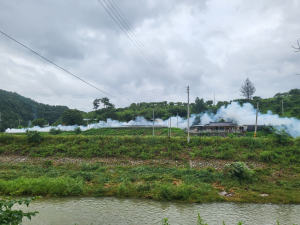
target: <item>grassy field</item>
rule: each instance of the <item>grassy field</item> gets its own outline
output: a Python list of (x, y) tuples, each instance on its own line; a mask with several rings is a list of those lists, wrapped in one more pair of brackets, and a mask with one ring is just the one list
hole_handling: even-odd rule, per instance
[[(212, 202), (219, 201), (252, 202), (295, 203), (300, 203), (300, 180), (295, 169), (283, 169), (280, 167), (271, 167), (263, 169), (249, 170), (251, 173), (247, 177), (232, 176), (227, 170), (221, 171), (217, 171), (211, 168), (203, 169), (199, 170), (187, 168), (156, 167), (150, 166), (124, 167), (120, 166), (110, 167), (100, 163), (76, 165), (70, 164), (57, 166), (51, 164), (51, 161), (46, 161), (44, 165), (36, 166), (21, 164), (14, 165), (10, 164), (2, 164), (0, 170), (0, 193), (7, 195), (29, 195), (33, 196), (37, 195), (50, 196), (112, 196), (142, 198), (148, 198), (156, 200), (190, 202)], [(231, 193), (230, 197), (222, 196), (217, 193), (224, 191)], [(264, 198), (259, 195), (264, 193), (270, 195)]]
[(300, 138), (284, 140), (285, 142), (271, 138), (234, 137), (230, 138), (214, 137), (191, 137), (190, 143), (187, 143), (186, 137), (172, 137), (172, 138), (161, 136), (116, 136), (94, 135), (66, 135), (62, 136), (56, 135), (47, 135), (40, 137), (41, 139), (31, 143), (28, 142), (28, 137), (23, 135), (0, 134), (0, 154), (11, 155), (28, 155), (34, 157), (56, 156), (61, 157), (83, 157), (87, 158), (96, 157), (106, 157), (129, 158), (145, 160), (152, 159), (173, 159), (178, 160), (201, 159), (222, 159), (236, 161), (253, 161), (280, 164), (287, 166), (300, 164)]
[[(185, 202), (201, 202), (224, 201), (253, 202), (300, 203), (300, 176), (300, 138), (284, 140), (272, 138), (233, 137), (192, 137), (189, 144), (185, 137), (146, 136), (136, 135), (119, 136), (91, 134), (69, 135), (38, 135), (30, 142), (29, 136), (23, 135), (0, 134), (0, 156), (19, 155), (25, 155), (31, 157), (45, 157), (49, 156), (61, 158), (66, 157), (82, 158), (103, 157), (108, 158), (113, 157), (120, 160), (177, 160), (184, 163), (185, 168), (180, 168), (168, 166), (113, 166), (101, 163), (85, 164), (80, 165), (72, 164), (57, 165), (51, 161), (47, 161), (42, 165), (31, 165), (23, 163), (13, 164), (1, 164), (0, 171), (0, 194), (12, 195), (40, 195), (63, 196), (67, 195), (136, 197)], [(219, 170), (210, 167), (199, 169), (190, 168), (189, 160), (225, 160), (233, 162), (223, 169)], [(251, 162), (262, 162), (265, 166), (257, 168), (248, 163), (249, 167), (245, 167), (242, 162)], [(217, 193), (223, 191), (231, 193), (230, 197), (222, 196)], [(261, 198), (260, 194), (268, 194), (269, 196)]]

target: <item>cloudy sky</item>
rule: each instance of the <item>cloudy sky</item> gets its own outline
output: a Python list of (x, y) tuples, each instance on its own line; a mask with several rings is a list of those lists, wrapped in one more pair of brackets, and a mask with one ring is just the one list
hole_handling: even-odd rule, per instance
[[(15, 92), (43, 103), (54, 105), (64, 105), (86, 111), (92, 110), (92, 101), (96, 98), (109, 97), (117, 107), (127, 106), (134, 102), (178, 101), (187, 102), (186, 86), (190, 86), (190, 98), (192, 102), (197, 97), (203, 97), (205, 101), (213, 99), (214, 93), (217, 101), (227, 101), (241, 97), (238, 89), (248, 77), (255, 85), (257, 90), (254, 96), (271, 97), (277, 93), (300, 87), (300, 76), (293, 75), (300, 72), (300, 53), (294, 52), (292, 46), (297, 46), (297, 41), (300, 37), (299, 11), (300, 1), (265, 0), (261, 1), (245, 0), (218, 1), (214, 0), (175, 0), (171, 1), (149, 0), (130, 0), (126, 1), (114, 0), (92, 0), (88, 1), (70, 0), (42, 0), (38, 1), (30, 0), (1, 0), (0, 5), (0, 30), (75, 75), (110, 95), (108, 95), (84, 83), (39, 57), (0, 33), (0, 89)], [(120, 28), (110, 16), (108, 11), (121, 26), (122, 25), (115, 16), (121, 15), (130, 27), (132, 32)], [(119, 9), (118, 13), (109, 10)]]

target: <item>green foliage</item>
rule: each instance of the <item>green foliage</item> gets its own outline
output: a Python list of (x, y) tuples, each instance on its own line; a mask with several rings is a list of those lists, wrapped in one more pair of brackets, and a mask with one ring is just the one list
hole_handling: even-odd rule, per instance
[(80, 134), (82, 132), (79, 126), (74, 129), (75, 134)]
[(58, 128), (59, 129), (52, 128), (49, 130), (49, 134), (56, 135), (62, 133), (63, 131)]
[(38, 118), (36, 119), (35, 119), (32, 121), (32, 125), (35, 126), (43, 127), (43, 126), (47, 124), (47, 121), (43, 118)]
[(27, 129), (26, 133), (27, 135), (27, 139), (29, 143), (38, 143), (42, 141), (43, 139), (43, 137), (39, 132), (35, 131), (28, 131)]
[(19, 204), (20, 205), (24, 204), (28, 207), (31, 201), (39, 198), (41, 197), (22, 198), (23, 199), (12, 200), (11, 197), (4, 197), (0, 196), (0, 224), (4, 224), (13, 225), (21, 224), (24, 217), (27, 217), (29, 220), (38, 213), (37, 211), (33, 212), (29, 212), (25, 213), (21, 210), (13, 210), (12, 208), (15, 204)]
[(246, 180), (250, 181), (252, 178), (254, 174), (254, 171), (245, 167), (245, 163), (243, 162), (233, 162), (235, 163), (227, 164), (225, 165), (224, 169), (224, 173), (228, 176), (233, 179), (236, 179), (240, 181), (244, 181)]
[(273, 151), (262, 151), (259, 156), (259, 160), (263, 162), (274, 162), (278, 157), (278, 155)]
[(14, 128), (18, 127), (19, 123), (19, 119), (21, 119), (21, 123), (20, 125), (24, 127), (28, 127), (30, 121), (32, 121), (37, 118), (43, 118), (51, 124), (55, 122), (62, 114), (64, 110), (69, 108), (65, 106), (51, 106), (46, 104), (38, 103), (28, 98), (26, 98), (16, 93), (4, 91), (5, 90), (0, 90), (0, 111), (2, 114), (2, 127), (0, 127), (0, 132), (2, 132), (8, 128)]
[(279, 131), (276, 130), (273, 134), (273, 136), (278, 143), (283, 144), (287, 144), (290, 140), (291, 138), (289, 134), (283, 129), (282, 129)]
[(198, 212), (198, 216), (197, 225), (209, 225), (206, 223), (204, 223), (204, 221), (201, 217), (199, 213)]
[(83, 120), (82, 112), (76, 109), (68, 109), (64, 111), (62, 115), (62, 120), (65, 125), (82, 125), (84, 121)]

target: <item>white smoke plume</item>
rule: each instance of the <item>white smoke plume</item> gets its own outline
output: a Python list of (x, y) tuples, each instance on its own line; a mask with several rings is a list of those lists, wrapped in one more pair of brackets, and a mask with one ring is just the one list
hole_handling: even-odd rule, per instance
[[(5, 132), (8, 133), (23, 133), (27, 131), (25, 130), (34, 131), (45, 132), (49, 132), (51, 128), (59, 129), (63, 131), (72, 131), (77, 127), (81, 127), (79, 128), (83, 131), (90, 129), (104, 128), (115, 127), (139, 127), (141, 126), (152, 127), (154, 122), (146, 120), (144, 117), (136, 117), (136, 119), (128, 122), (121, 122), (117, 120), (107, 119), (107, 121), (100, 121), (97, 123), (90, 124), (87, 126), (76, 126), (78, 125), (70, 126), (64, 126), (60, 125), (55, 127), (54, 126), (48, 127), (43, 127), (43, 128), (36, 126), (31, 128), (13, 129), (8, 128)], [(155, 127), (165, 127), (170, 126), (170, 119), (164, 121), (160, 119), (156, 119), (154, 123)], [(187, 120), (180, 117), (178, 117), (178, 128), (182, 129), (187, 128)], [(171, 117), (171, 126), (173, 127), (177, 127), (177, 117)], [(190, 120), (190, 124), (192, 124), (195, 118), (195, 115), (192, 115)]]
[[(226, 121), (227, 120), (235, 121), (234, 122), (239, 125), (254, 125), (256, 118), (256, 110), (250, 103), (246, 103), (241, 106), (236, 102), (233, 102), (226, 107), (222, 106), (217, 112), (217, 114), (213, 115), (206, 113), (201, 117), (201, 124), (206, 124), (212, 121), (216, 121), (220, 118), (222, 118)], [(264, 114), (258, 113), (258, 125), (271, 125), (278, 129), (284, 129), (288, 133), (294, 137), (300, 136), (300, 120), (294, 118), (280, 117), (276, 114), (272, 114), (272, 112), (268, 110), (268, 114)]]
[[(246, 103), (241, 106), (236, 102), (233, 102), (227, 106), (228, 107), (223, 106), (218, 110), (216, 114), (211, 114), (207, 112), (201, 115), (200, 114), (201, 120), (200, 124), (204, 125), (218, 120), (219, 118), (223, 118), (226, 121), (233, 121), (239, 125), (254, 125), (256, 117), (256, 110), (250, 103)], [(267, 111), (269, 113), (265, 114), (258, 113), (258, 125), (271, 125), (278, 129), (284, 128), (288, 133), (294, 137), (300, 136), (300, 120), (293, 118), (286, 118), (288, 117), (280, 118), (277, 114), (273, 115), (271, 111)], [(137, 117), (136, 119), (128, 122), (120, 122), (116, 120), (99, 121), (98, 123), (91, 124), (87, 127), (88, 126), (79, 126), (82, 131), (94, 128), (122, 127), (131, 126), (152, 126), (153, 124), (151, 121), (147, 121), (144, 117)], [(171, 127), (177, 127), (177, 119), (178, 121), (178, 128), (185, 129), (187, 128), (187, 119), (180, 117), (171, 117)], [(59, 129), (63, 131), (73, 131), (77, 126), (64, 126), (60, 125), (53, 128)], [(53, 127), (47, 127), (43, 128), (37, 127), (28, 128), (29, 132), (34, 130), (42, 132), (48, 132)], [(162, 120), (157, 120), (154, 124), (156, 126), (170, 126), (170, 119), (164, 121)], [(21, 133), (26, 132), (27, 129), (7, 129), (6, 132), (9, 133)], [(190, 126), (193, 124), (197, 116), (193, 114), (190, 119)]]

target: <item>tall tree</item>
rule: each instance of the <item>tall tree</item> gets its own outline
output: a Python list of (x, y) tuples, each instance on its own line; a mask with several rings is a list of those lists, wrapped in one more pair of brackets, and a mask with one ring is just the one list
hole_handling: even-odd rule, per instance
[(108, 98), (106, 97), (105, 97), (100, 100), (102, 104), (103, 104), (105, 108), (114, 108), (115, 106), (111, 103), (110, 103)]
[(254, 85), (249, 79), (248, 77), (244, 82), (245, 83), (241, 86), (240, 90), (241, 94), (241, 96), (243, 96), (248, 100), (250, 100), (255, 92), (256, 90), (255, 86)]
[(196, 97), (195, 102), (195, 106), (193, 107), (194, 109), (192, 110), (196, 113), (200, 113), (205, 111), (206, 109), (205, 102), (204, 104), (204, 100), (202, 97), (201, 99), (198, 97)]
[(100, 100), (102, 99), (95, 99), (93, 102), (93, 107), (94, 105), (93, 109), (97, 110), (98, 109), (100, 105)]
[(82, 125), (83, 123), (83, 119), (82, 112), (76, 109), (69, 109), (65, 111), (64, 111), (62, 115), (62, 120), (65, 125)]

